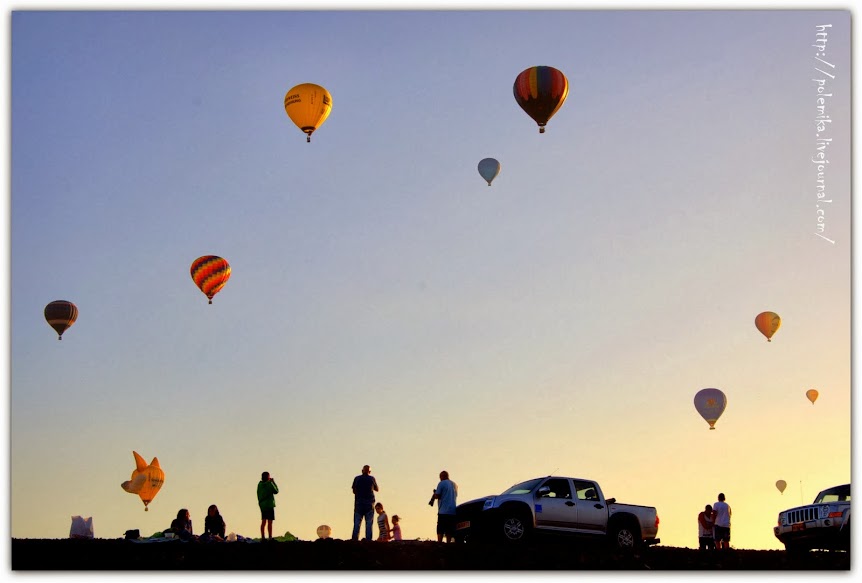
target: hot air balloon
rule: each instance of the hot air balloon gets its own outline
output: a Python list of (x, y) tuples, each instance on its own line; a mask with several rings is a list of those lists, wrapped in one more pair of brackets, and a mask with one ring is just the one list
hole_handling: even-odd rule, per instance
[(495, 177), (499, 174), (501, 167), (500, 163), (496, 159), (490, 158), (485, 158), (480, 161), (478, 165), (478, 171), (482, 178), (486, 180), (489, 186), (490, 186)]
[(190, 271), (192, 279), (198, 287), (209, 299), (209, 304), (212, 304), (212, 299), (224, 286), (229, 279), (231, 274), (231, 268), (227, 260), (217, 256), (207, 255), (198, 258), (191, 265)]
[(321, 126), (330, 114), (332, 106), (332, 98), (329, 92), (321, 86), (309, 83), (304, 83), (291, 88), (286, 94), (284, 100), (284, 107), (287, 114), (296, 126), (307, 134), (307, 142), (310, 142), (310, 138), (313, 132)]
[(331, 528), (327, 525), (321, 525), (316, 530), (317, 534), (320, 539), (327, 539), (331, 534)]
[(767, 311), (759, 314), (755, 319), (755, 324), (758, 330), (771, 342), (771, 338), (781, 325), (781, 320), (778, 314)]
[(725, 395), (721, 390), (714, 388), (706, 388), (699, 391), (694, 398), (694, 404), (697, 411), (709, 424), (711, 430), (715, 429), (714, 425), (725, 410), (727, 400)]
[(513, 88), (514, 96), (519, 106), (538, 124), (540, 133), (544, 133), (546, 124), (565, 102), (568, 94), (568, 80), (562, 72), (552, 67), (546, 66), (534, 66), (523, 71), (517, 76)]
[(808, 398), (813, 405), (815, 401), (816, 401), (819, 395), (819, 392), (815, 389), (809, 389), (806, 393), (807, 398)]
[(49, 325), (59, 334), (58, 340), (62, 340), (62, 333), (73, 325), (77, 318), (78, 314), (78, 308), (71, 302), (63, 300), (58, 300), (48, 303), (44, 310), (44, 316)]
[(133, 451), (136, 464), (136, 469), (132, 471), (130, 480), (122, 483), (121, 487), (128, 493), (138, 494), (145, 506), (145, 511), (148, 511), (148, 505), (158, 493), (164, 481), (165, 475), (159, 464), (158, 459), (154, 457), (149, 466), (145, 461), (138, 453)]
[(785, 490), (787, 483), (783, 480), (778, 480), (775, 485), (776, 485), (777, 489), (783, 494), (784, 489)]

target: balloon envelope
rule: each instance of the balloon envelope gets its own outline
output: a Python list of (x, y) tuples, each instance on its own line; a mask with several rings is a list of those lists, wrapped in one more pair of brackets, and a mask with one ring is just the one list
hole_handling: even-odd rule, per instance
[(514, 96), (519, 106), (538, 124), (540, 133), (544, 133), (547, 122), (556, 113), (566, 100), (569, 88), (567, 79), (561, 71), (549, 66), (535, 66), (524, 70), (516, 78), (513, 88)]
[(787, 483), (783, 480), (778, 480), (775, 485), (776, 485), (777, 489), (783, 494), (784, 489), (785, 490)]
[(159, 464), (158, 459), (154, 457), (149, 466), (144, 459), (138, 453), (133, 451), (133, 453), (136, 463), (136, 468), (132, 472), (130, 480), (122, 483), (121, 486), (126, 492), (138, 494), (145, 506), (145, 511), (148, 511), (148, 505), (157, 494), (164, 482), (165, 475)]
[(755, 324), (757, 328), (767, 339), (770, 343), (773, 335), (779, 328), (781, 324), (781, 320), (778, 314), (768, 311), (759, 314), (755, 319)]
[(807, 399), (808, 398), (813, 405), (815, 401), (816, 401), (819, 395), (818, 391), (814, 389), (811, 389), (806, 392)]
[(44, 310), (44, 316), (49, 325), (59, 334), (58, 339), (62, 340), (62, 335), (67, 329), (73, 325), (77, 318), (78, 314), (78, 308), (71, 302), (63, 300), (58, 300), (48, 303)]
[(485, 158), (480, 161), (478, 165), (478, 171), (482, 178), (486, 180), (489, 187), (495, 177), (499, 174), (501, 167), (500, 163), (496, 159), (490, 158)]
[(322, 525), (317, 528), (317, 534), (319, 538), (324, 539), (328, 538), (331, 534), (331, 528), (327, 525)]
[(725, 410), (727, 401), (726, 397), (722, 391), (715, 388), (706, 388), (699, 391), (694, 398), (694, 405), (699, 414), (706, 420), (709, 425), (711, 431), (715, 429), (714, 425)]
[(191, 276), (194, 282), (198, 287), (208, 298), (211, 305), (213, 297), (223, 288), (230, 277), (231, 273), (231, 268), (227, 260), (217, 256), (209, 255), (197, 258), (191, 265), (190, 270)]
[(313, 132), (322, 125), (329, 115), (332, 108), (332, 98), (329, 92), (321, 86), (310, 83), (303, 83), (292, 88), (285, 94), (284, 107), (288, 116), (299, 129), (307, 134), (307, 142), (310, 142), (310, 138)]

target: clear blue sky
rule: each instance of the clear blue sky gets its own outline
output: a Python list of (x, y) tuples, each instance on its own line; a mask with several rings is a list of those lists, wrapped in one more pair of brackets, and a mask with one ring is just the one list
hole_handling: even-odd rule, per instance
[[(723, 491), (734, 510), (734, 547), (781, 548), (771, 530), (777, 512), (850, 478), (850, 135), (850, 13), (845, 11), (615, 12), (45, 12), (11, 14), (11, 279), (10, 402), (11, 536), (59, 539), (68, 535), (70, 515), (93, 516), (97, 537), (113, 538), (134, 527), (147, 534), (166, 528), (180, 507), (188, 507), (199, 532), (207, 505), (218, 503), (232, 532), (258, 537), (259, 515), (253, 493), (261, 471), (270, 470), (280, 485), (275, 529), (308, 540), (323, 522), (340, 538), (350, 538), (353, 476), (370, 463), (389, 514), (400, 514), (406, 538), (434, 538), (434, 511), (425, 504), (442, 468), (459, 484), (459, 502), (499, 491), (518, 481), (552, 472), (594, 479), (620, 501), (657, 506), (665, 545), (696, 546), (696, 513)], [(554, 65), (570, 80), (570, 96), (542, 135), (511, 94), (516, 74), (533, 65)], [(333, 95), (333, 112), (309, 143), (283, 112), (284, 92), (303, 81), (321, 84)], [(159, 458), (168, 478), (149, 510), (119, 487), (134, 467), (131, 450)], [(233, 276), (211, 306), (189, 278), (189, 263), (205, 253), (228, 258)], [(816, 26), (829, 23), (826, 59), (836, 66), (824, 107), (831, 122), (817, 131)], [(713, 432), (693, 409), (692, 396), (703, 387), (721, 387), (730, 404)], [(60, 343), (41, 315), (45, 303), (72, 300), (81, 312)], [(754, 327), (754, 317), (764, 309), (780, 313), (784, 324), (769, 344)], [(829, 204), (816, 200), (818, 138), (829, 138), (825, 179)], [(481, 158), (497, 157), (503, 168), (490, 189), (475, 168)], [(812, 386), (822, 394), (814, 406), (804, 396)], [(816, 236), (819, 203), (826, 231)], [(780, 478), (789, 484), (782, 496), (773, 485)]]

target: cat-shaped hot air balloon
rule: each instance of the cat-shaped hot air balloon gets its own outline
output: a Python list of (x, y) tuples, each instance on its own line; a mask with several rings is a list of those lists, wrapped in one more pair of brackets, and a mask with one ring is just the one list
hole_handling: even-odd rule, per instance
[(159, 464), (158, 460), (155, 456), (148, 466), (146, 462), (138, 453), (133, 451), (137, 468), (131, 473), (131, 479), (122, 483), (121, 486), (126, 492), (139, 495), (145, 506), (145, 511), (148, 511), (148, 505), (157, 494), (164, 482), (165, 475)]

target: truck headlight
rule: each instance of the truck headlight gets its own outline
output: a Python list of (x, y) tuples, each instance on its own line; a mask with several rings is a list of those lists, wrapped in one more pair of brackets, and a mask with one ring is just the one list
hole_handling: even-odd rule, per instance
[(495, 498), (490, 498), (484, 501), (483, 510), (487, 510), (493, 507), (494, 499)]
[(820, 516), (821, 518), (825, 518), (829, 516), (830, 511), (830, 507), (828, 505), (824, 505), (820, 507)]

